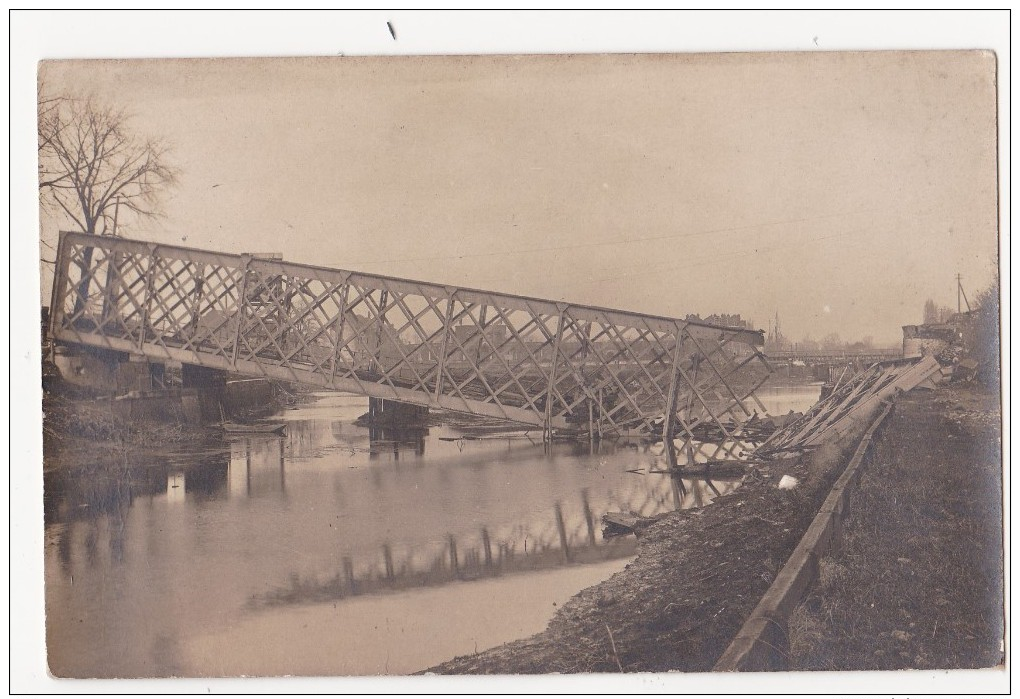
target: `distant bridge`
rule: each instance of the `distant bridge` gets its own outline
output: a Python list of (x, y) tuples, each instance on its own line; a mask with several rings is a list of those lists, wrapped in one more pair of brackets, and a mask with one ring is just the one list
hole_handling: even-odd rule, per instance
[(777, 361), (802, 361), (807, 364), (819, 364), (832, 365), (856, 362), (866, 366), (878, 362), (901, 358), (903, 354), (901, 348), (873, 348), (860, 350), (792, 350), (770, 351), (766, 352), (767, 359)]
[(755, 411), (766, 412), (754, 393), (772, 371), (759, 349), (765, 341), (762, 332), (602, 308), (293, 263), (248, 254), (238, 255), (148, 242), (65, 232), (60, 236), (50, 321), (53, 339), (209, 368), (306, 384), (395, 401), (501, 419), (550, 431), (574, 428), (591, 434), (641, 432), (680, 435), (688, 446), (708, 429), (718, 435), (725, 451), (738, 454), (742, 423)]

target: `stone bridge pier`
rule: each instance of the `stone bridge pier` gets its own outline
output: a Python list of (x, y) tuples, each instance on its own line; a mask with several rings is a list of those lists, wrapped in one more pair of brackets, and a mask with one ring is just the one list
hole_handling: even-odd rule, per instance
[(185, 417), (189, 422), (196, 423), (217, 422), (221, 420), (221, 411), (226, 389), (227, 371), (188, 364), (184, 363), (181, 368), (182, 385), (181, 402)]
[(429, 412), (428, 407), (369, 397), (369, 411), (366, 418), (369, 424), (375, 425), (399, 427), (423, 426), (427, 423)]

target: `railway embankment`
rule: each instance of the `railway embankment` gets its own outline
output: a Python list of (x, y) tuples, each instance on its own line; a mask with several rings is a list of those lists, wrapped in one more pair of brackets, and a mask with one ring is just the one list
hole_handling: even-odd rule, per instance
[(972, 383), (906, 394), (878, 432), (857, 488), (852, 489), (841, 549), (819, 562), (819, 582), (790, 618), (790, 670), (872, 670), (988, 668), (1000, 665), (1004, 659), (1003, 559), (1003, 482), (999, 396)]
[[(850, 489), (846, 544), (817, 562), (814, 585), (803, 588), (777, 652), (782, 656), (776, 669), (886, 669), (908, 667), (989, 667), (1001, 661), (1002, 599), (1001, 492), (997, 396), (970, 385), (920, 389), (898, 397), (896, 409), (873, 435), (874, 444)], [(556, 612), (543, 633), (435, 666), (430, 673), (533, 673), (708, 671), (714, 668), (780, 574), (850, 462), (871, 422), (871, 418), (806, 455), (774, 460), (751, 471), (740, 489), (704, 508), (674, 513), (639, 532), (638, 557), (622, 572), (578, 594)], [(785, 475), (798, 480), (795, 489), (779, 489)]]

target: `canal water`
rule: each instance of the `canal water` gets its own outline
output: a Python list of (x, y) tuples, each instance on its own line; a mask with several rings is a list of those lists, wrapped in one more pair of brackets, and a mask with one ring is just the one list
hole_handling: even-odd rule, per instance
[[(312, 402), (271, 417), (288, 425), (284, 435), (217, 439), (127, 461), (112, 457), (90, 467), (51, 469), (45, 479), (45, 563), (48, 656), (51, 672), (62, 677), (114, 677), (404, 674), (543, 630), (557, 608), (578, 591), (623, 569), (636, 553), (633, 536), (603, 540), (599, 518), (607, 511), (632, 511), (646, 516), (705, 504), (737, 487), (738, 480), (679, 480), (652, 472), (666, 467), (660, 449), (639, 443), (555, 444), (548, 449), (533, 435), (439, 425), (422, 432), (373, 431), (354, 423), (367, 409), (367, 398), (323, 392)], [(770, 411), (802, 410), (818, 399), (819, 385), (765, 388), (759, 393)]]

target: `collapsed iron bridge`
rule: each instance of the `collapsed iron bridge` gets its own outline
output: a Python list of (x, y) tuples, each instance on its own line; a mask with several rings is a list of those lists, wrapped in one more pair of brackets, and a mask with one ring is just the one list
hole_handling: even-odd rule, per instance
[(239, 255), (133, 240), (65, 232), (60, 236), (50, 319), (53, 339), (232, 372), (509, 421), (551, 432), (573, 430), (595, 436), (644, 432), (682, 441), (681, 450), (710, 440), (735, 459), (743, 453), (753, 415), (767, 412), (755, 394), (772, 371), (761, 351), (764, 333), (752, 330), (295, 263), (248, 254)]

